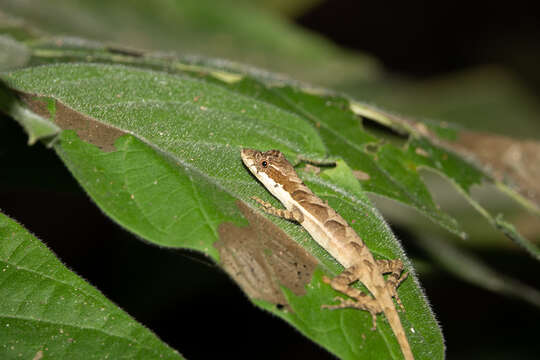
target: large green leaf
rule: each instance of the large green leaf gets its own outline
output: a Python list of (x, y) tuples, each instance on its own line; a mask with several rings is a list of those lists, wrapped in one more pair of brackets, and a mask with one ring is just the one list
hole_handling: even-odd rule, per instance
[[(305, 117), (227, 87), (228, 83), (214, 84), (212, 75), (207, 81), (143, 69), (106, 65), (63, 64), (26, 69), (5, 76), (9, 85), (24, 93), (23, 100), (35, 111), (64, 129), (59, 135), (55, 149), (85, 189), (107, 215), (138, 235), (156, 244), (196, 249), (205, 253), (224, 266), (249, 294), (248, 270), (254, 268), (237, 260), (246, 258), (244, 251), (230, 236), (256, 227), (265, 221), (261, 213), (246, 215), (255, 204), (249, 199), (253, 195), (278, 204), (244, 168), (239, 157), (239, 149), (244, 146), (263, 149), (280, 148), (290, 159), (307, 158), (313, 161), (326, 161), (326, 149), (316, 130)], [(369, 336), (370, 347), (364, 347), (362, 333), (370, 329), (369, 314), (356, 311), (330, 312), (320, 310), (320, 305), (331, 302), (328, 286), (321, 283), (320, 274), (336, 275), (342, 268), (298, 226), (275, 218), (257, 233), (261, 237), (283, 230), (285, 235), (262, 244), (253, 251), (263, 258), (261, 268), (271, 269), (254, 273), (259, 278), (272, 274), (270, 284), (262, 282), (263, 288), (277, 284), (286, 288), (268, 297), (261, 291), (250, 294), (259, 305), (276, 313), (332, 352), (343, 358), (368, 357), (370, 352), (387, 353), (393, 358), (401, 357), (396, 340), (385, 322), (380, 322), (379, 331)], [(326, 171), (319, 179), (305, 175), (306, 181), (348, 219), (377, 256), (384, 258), (402, 258), (411, 274), (412, 268), (383, 220), (365, 198), (357, 181), (344, 162), (333, 173)], [(443, 353), (442, 336), (415, 279), (413, 275), (399, 290), (408, 311), (403, 318), (417, 358), (441, 358)], [(284, 247), (293, 248), (295, 243), (308, 251), (320, 264), (313, 276), (295, 278), (297, 271), (290, 274), (279, 274), (280, 252), (268, 250)], [(320, 329), (336, 329), (346, 337), (337, 342), (338, 335), (328, 338), (320, 334)], [(312, 262), (309, 258), (293, 262), (297, 268)], [(245, 220), (242, 215), (250, 217), (249, 228)]]
[(369, 179), (363, 182), (366, 190), (400, 201), (413, 207), (448, 230), (461, 236), (465, 236), (456, 221), (440, 210), (433, 201), (414, 166), (407, 166), (407, 161), (413, 165), (411, 160), (406, 161), (407, 153), (397, 147), (383, 146), (378, 153), (372, 153), (366, 145), (380, 141), (362, 129), (359, 119), (349, 107), (349, 101), (343, 97), (312, 94), (286, 84), (282, 79), (276, 79), (267, 74), (252, 73), (250, 77), (231, 73), (228, 68), (216, 68), (203, 64), (197, 65), (183, 62), (167, 60), (152, 56), (143, 58), (120, 56), (105, 48), (89, 47), (85, 44), (65, 44), (61, 47), (46, 42), (34, 45), (34, 55), (31, 59), (31, 63), (38, 64), (60, 61), (96, 60), (108, 63), (122, 63), (152, 69), (162, 69), (166, 71), (188, 75), (225, 86), (231, 91), (259, 101), (272, 104), (293, 113), (311, 122), (316, 128), (325, 144), (327, 150), (332, 157), (343, 157), (353, 169), (369, 175)]
[(107, 299), (97, 290), (64, 266), (43, 244), (17, 223), (0, 212), (0, 314), (0, 358), (7, 359), (75, 358), (80, 359), (147, 359), (151, 358), (174, 359), (183, 359), (178, 353), (159, 340), (156, 336)]

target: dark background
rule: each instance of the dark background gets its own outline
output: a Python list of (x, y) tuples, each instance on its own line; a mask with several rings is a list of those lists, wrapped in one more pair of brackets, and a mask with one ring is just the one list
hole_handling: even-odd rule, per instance
[(398, 1), (394, 2), (374, 1), (367, 2), (361, 1), (334, 0), (323, 2), (318, 6), (297, 19), (298, 24), (328, 37), (339, 45), (373, 54), (389, 71), (416, 78), (425, 78), (443, 75), (475, 66), (490, 64), (502, 65), (516, 74), (533, 89), (540, 90), (540, 20), (540, 6), (535, 1), (516, 1), (508, 2), (486, 1)]
[[(83, 277), (189, 359), (203, 359), (218, 356), (222, 357), (271, 359), (286, 358), (332, 359), (331, 355), (311, 343), (282, 321), (256, 309), (222, 271), (196, 253), (158, 248), (137, 239), (112, 222), (94, 205), (53, 152), (40, 144), (28, 148), (26, 136), (16, 123), (3, 118), (0, 122), (0, 209), (20, 222), (50, 247), (66, 265)], [(538, 8), (526, 2), (514, 1), (503, 5), (493, 2), (385, 2), (325, 1), (296, 19), (297, 24), (326, 36), (342, 46), (369, 52), (381, 61), (389, 72), (411, 78), (425, 79), (484, 64), (501, 64), (515, 73), (535, 95), (539, 87), (540, 30)], [(436, 269), (426, 274), (420, 273), (420, 279), (443, 330), (449, 359), (534, 359), (540, 354), (538, 339), (539, 310), (525, 303), (474, 287), (450, 276)], [(487, 252), (481, 255), (527, 283), (536, 284), (537, 264), (526, 257), (518, 261), (503, 254)], [(405, 229), (394, 228), (407, 252), (413, 259), (429, 261)], [(36, 168), (44, 169), (36, 176)], [(349, 31), (359, 27), (361, 31)]]

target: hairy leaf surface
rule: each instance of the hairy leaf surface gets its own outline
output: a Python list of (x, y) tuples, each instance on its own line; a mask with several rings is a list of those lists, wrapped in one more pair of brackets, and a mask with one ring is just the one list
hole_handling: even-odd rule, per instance
[[(327, 148), (312, 123), (300, 114), (259, 99), (244, 95), (212, 81), (205, 81), (179, 75), (115, 65), (85, 64), (61, 64), (32, 68), (12, 73), (6, 77), (9, 84), (28, 96), (24, 98), (29, 107), (46, 118), (50, 118), (63, 129), (56, 142), (55, 149), (85, 189), (103, 211), (127, 229), (151, 242), (162, 245), (195, 249), (203, 252), (219, 263), (221, 259), (214, 243), (220, 240), (219, 226), (226, 223), (245, 226), (237, 200), (256, 207), (250, 197), (254, 195), (277, 204), (264, 188), (245, 169), (238, 155), (241, 146), (263, 149), (280, 148), (293, 163), (303, 159), (327, 163)], [(307, 294), (298, 295), (283, 287), (289, 308), (280, 308), (267, 301), (253, 299), (261, 306), (277, 314), (335, 354), (343, 358), (368, 357), (371, 352), (388, 353), (393, 358), (401, 357), (394, 335), (381, 316), (379, 331), (372, 335), (369, 315), (354, 311), (334, 312), (322, 311), (319, 306), (332, 301), (331, 291), (320, 280), (320, 272), (334, 276), (342, 269), (300, 226), (278, 219), (270, 219), (288, 234), (289, 239), (301, 245), (321, 263), (310, 283), (305, 283)], [(336, 176), (325, 175), (311, 180), (308, 173), (305, 180), (347, 218), (380, 258), (403, 258), (412, 276), (400, 291), (406, 308), (411, 308), (406, 321), (413, 348), (419, 359), (425, 358), (442, 357), (443, 349), (441, 334), (402, 250), (381, 217), (362, 194), (360, 185), (345, 163), (339, 163)], [(346, 343), (323, 337), (314, 329), (335, 328), (348, 339)], [(108, 134), (106, 142), (96, 139), (95, 134)], [(366, 331), (370, 339), (370, 346), (362, 346)], [(320, 315), (304, 317), (305, 312)]]
[(19, 224), (0, 212), (0, 299), (0, 359), (14, 359), (18, 358), (31, 359), (51, 358), (58, 359), (147, 359), (151, 358), (170, 359), (182, 359), (179, 353), (162, 342), (152, 333), (107, 299), (97, 290), (64, 266), (53, 253)]

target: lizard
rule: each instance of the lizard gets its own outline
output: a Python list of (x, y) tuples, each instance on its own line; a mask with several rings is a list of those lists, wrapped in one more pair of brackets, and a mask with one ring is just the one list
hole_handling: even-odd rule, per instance
[[(249, 170), (265, 187), (273, 195), (284, 205), (285, 209), (274, 208), (271, 204), (253, 196), (252, 199), (262, 206), (263, 210), (269, 214), (299, 223), (312, 236), (314, 240), (339, 262), (346, 269), (333, 279), (323, 276), (322, 280), (337, 291), (350, 297), (348, 299), (336, 296), (337, 305), (322, 305), (326, 309), (355, 308), (365, 310), (371, 314), (373, 325), (372, 330), (376, 330), (376, 317), (378, 313), (384, 313), (406, 360), (415, 360), (392, 298), (395, 298), (398, 305), (404, 310), (397, 293), (397, 287), (406, 279), (408, 272), (403, 273), (403, 264), (401, 260), (375, 260), (372, 254), (360, 237), (337, 212), (324, 201), (315, 195), (302, 181), (291, 164), (279, 150), (271, 150), (264, 152), (244, 147), (241, 151), (242, 161)], [(369, 291), (372, 296), (350, 285), (359, 280)], [(382, 275), (387, 273), (391, 274), (385, 279)]]

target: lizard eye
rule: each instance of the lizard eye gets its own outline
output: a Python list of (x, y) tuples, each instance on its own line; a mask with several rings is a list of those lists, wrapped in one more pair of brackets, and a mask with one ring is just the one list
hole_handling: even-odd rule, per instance
[(267, 161), (262, 161), (262, 163), (261, 163), (264, 168), (266, 168), (268, 165)]

